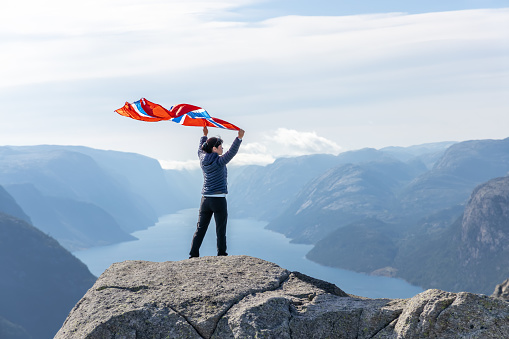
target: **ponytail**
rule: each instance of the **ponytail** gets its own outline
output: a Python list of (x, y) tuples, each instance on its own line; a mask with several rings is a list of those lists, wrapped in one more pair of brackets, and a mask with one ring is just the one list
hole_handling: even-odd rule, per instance
[(201, 149), (207, 153), (211, 153), (212, 151), (212, 149), (210, 149), (208, 143), (206, 142), (202, 145)]
[(202, 145), (201, 149), (207, 153), (212, 153), (213, 147), (217, 147), (223, 143), (222, 139), (218, 137), (211, 137)]

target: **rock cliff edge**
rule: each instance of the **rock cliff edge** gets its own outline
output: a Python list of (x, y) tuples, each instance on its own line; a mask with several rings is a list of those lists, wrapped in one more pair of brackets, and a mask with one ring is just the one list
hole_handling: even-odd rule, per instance
[(370, 299), (349, 295), (334, 285), (296, 272), (291, 272), (272, 263), (248, 256), (204, 257), (175, 262), (128, 261), (114, 264), (100, 276), (94, 285), (76, 305), (54, 339), (85, 338), (89, 339), (102, 338), (222, 338), (446, 338), (504, 338), (509, 332), (509, 302), (487, 296), (468, 293), (451, 293), (438, 290), (428, 290), (409, 299)]

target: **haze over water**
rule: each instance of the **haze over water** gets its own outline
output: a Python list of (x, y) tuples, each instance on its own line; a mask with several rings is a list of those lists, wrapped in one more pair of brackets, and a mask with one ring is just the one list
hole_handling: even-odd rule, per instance
[[(423, 291), (420, 287), (413, 286), (400, 279), (373, 276), (319, 265), (305, 258), (306, 253), (311, 249), (312, 245), (293, 244), (284, 235), (265, 229), (267, 223), (248, 219), (230, 219), (228, 223), (227, 239), (229, 255), (247, 255), (273, 262), (291, 271), (298, 271), (307, 275), (333, 283), (346, 292), (351, 294), (373, 298), (406, 298), (411, 297)], [(188, 209), (161, 217), (156, 225), (145, 230), (132, 233), (138, 240), (74, 252), (74, 255), (84, 262), (93, 274), (98, 276), (113, 263), (128, 260), (143, 260), (159, 262), (168, 261), (177, 261), (187, 259), (192, 236), (195, 230), (197, 218), (197, 209)], [(215, 245), (215, 225), (212, 221), (200, 251), (200, 256), (211, 256), (216, 254)]]

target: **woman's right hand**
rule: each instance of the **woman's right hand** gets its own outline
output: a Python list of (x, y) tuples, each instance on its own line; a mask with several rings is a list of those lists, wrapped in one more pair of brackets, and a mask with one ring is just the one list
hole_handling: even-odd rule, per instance
[(242, 139), (245, 133), (246, 132), (242, 129), (239, 129), (238, 134), (238, 138), (241, 139)]
[(204, 126), (203, 128), (203, 132), (204, 136), (207, 136), (208, 134), (208, 130), (207, 126)]

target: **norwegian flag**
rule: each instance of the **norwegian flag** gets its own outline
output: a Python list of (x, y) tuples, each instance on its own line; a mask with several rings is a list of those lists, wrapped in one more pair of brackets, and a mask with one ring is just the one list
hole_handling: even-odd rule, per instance
[(173, 106), (168, 110), (160, 105), (152, 102), (142, 97), (141, 99), (132, 103), (126, 102), (124, 106), (114, 111), (119, 114), (137, 120), (152, 122), (167, 120), (186, 126), (203, 126), (234, 130), (238, 130), (240, 128), (226, 121), (216, 118), (210, 116), (207, 111), (200, 107), (188, 104), (180, 104)]

